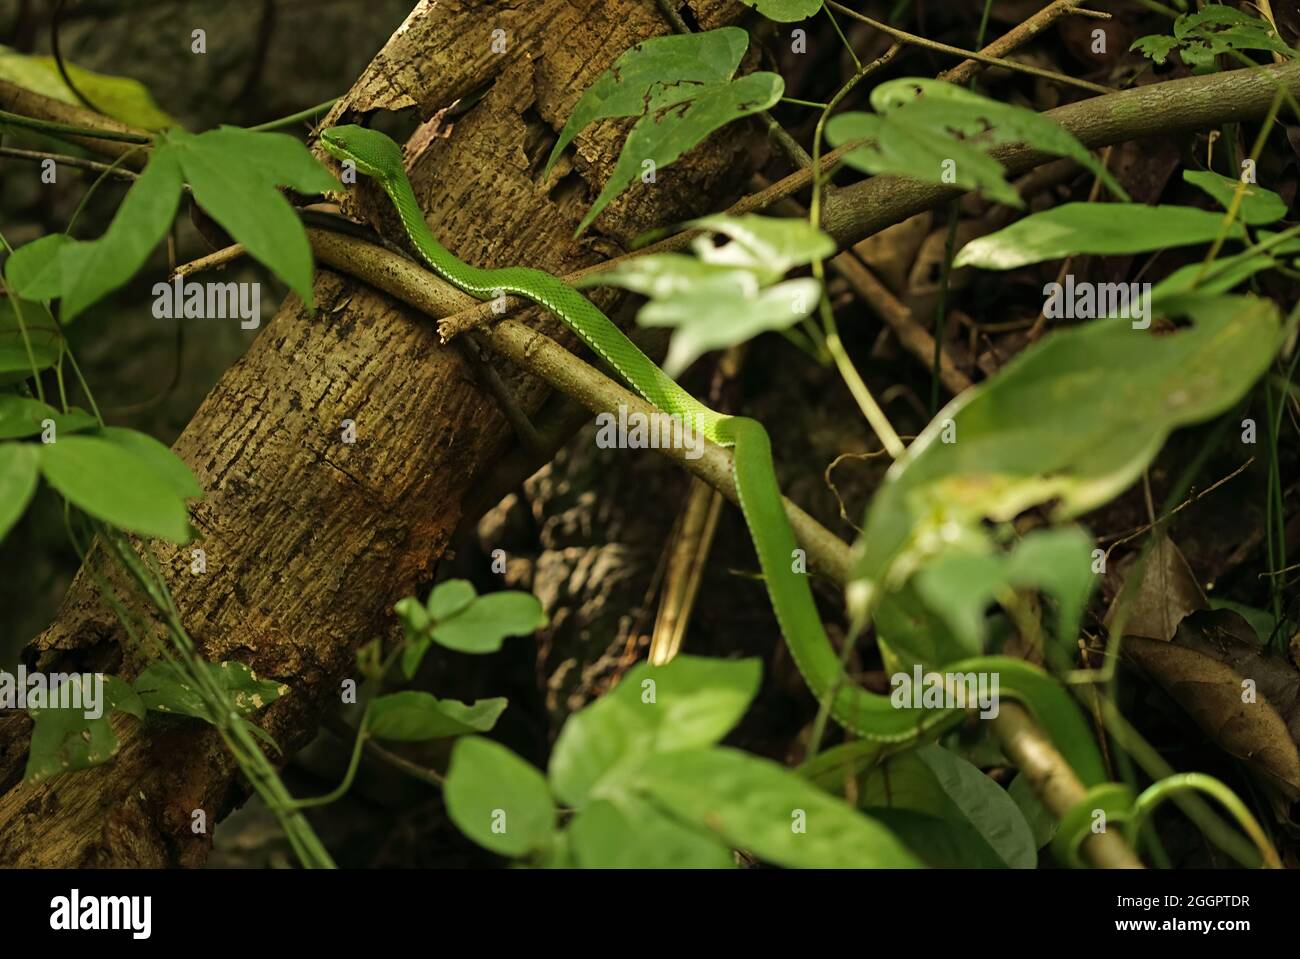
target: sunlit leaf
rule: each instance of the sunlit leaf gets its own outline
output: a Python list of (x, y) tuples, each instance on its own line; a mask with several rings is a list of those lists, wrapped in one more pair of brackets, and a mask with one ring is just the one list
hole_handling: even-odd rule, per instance
[(449, 817), (463, 833), (479, 845), (505, 856), (517, 857), (544, 850), (554, 839), (556, 810), (545, 780), (540, 772), (502, 745), (478, 736), (469, 736), (458, 740), (453, 750), (443, 794)]

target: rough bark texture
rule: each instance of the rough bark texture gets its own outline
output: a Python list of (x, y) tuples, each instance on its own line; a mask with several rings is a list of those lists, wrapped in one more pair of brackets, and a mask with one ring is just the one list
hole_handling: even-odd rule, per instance
[[(514, 441), (505, 420), (454, 350), (443, 349), (429, 320), (344, 276), (319, 271), (314, 315), (291, 296), (245, 355), (218, 383), (175, 445), (207, 493), (191, 513), (206, 553), (207, 573), (190, 576), (190, 548), (159, 550), (186, 625), (208, 660), (238, 659), (293, 690), (265, 712), (261, 722), (288, 751), (307, 739), (353, 664), (355, 647), (392, 627), (391, 605), (426, 581), (461, 518), (461, 503)], [(635, 0), (522, 0), (487, 4), (441, 0), (419, 5), (332, 114), (344, 122), (376, 111), (415, 108), (422, 120), (486, 85), (487, 94), (414, 162), (412, 182), (438, 232), (460, 257), (489, 266), (524, 262), (562, 273), (617, 252), (642, 230), (716, 207), (742, 184), (752, 146), (738, 128), (716, 137), (648, 185), (633, 190), (603, 216), (592, 241), (574, 244), (571, 231), (617, 157), (619, 126), (603, 124), (578, 138), (576, 155), (543, 184), (539, 171), (556, 133), (581, 93), (624, 49), (666, 30), (654, 4)], [(118, 723), (123, 748), (109, 765), (33, 787), (20, 784), (30, 726), (25, 716), (9, 716), (0, 723), (0, 866), (199, 865), (211, 841), (190, 831), (191, 811), (203, 808), (211, 825), (241, 800), (245, 792), (213, 732), (195, 723)], [(51, 627), (27, 648), (28, 663), (135, 673), (141, 663), (83, 570)], [(355, 210), (395, 238), (386, 205), (363, 185)], [(691, 4), (706, 29), (744, 11), (727, 0)], [(527, 410), (543, 399), (540, 387), (503, 370)], [(356, 423), (356, 443), (342, 443), (343, 420)], [(505, 53), (493, 51), (494, 30), (504, 30)]]

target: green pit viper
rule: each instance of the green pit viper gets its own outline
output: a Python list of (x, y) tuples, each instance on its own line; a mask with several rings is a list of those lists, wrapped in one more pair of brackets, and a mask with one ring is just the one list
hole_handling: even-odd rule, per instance
[[(483, 269), (462, 262), (440, 244), (428, 226), (406, 174), (401, 149), (386, 135), (353, 124), (324, 130), (319, 139), (328, 152), (341, 161), (351, 161), (357, 172), (376, 180), (397, 210), (411, 244), (432, 270), (460, 290), (483, 301), (505, 293), (522, 296), (557, 315), (635, 391), (663, 412), (692, 418), (705, 437), (719, 445), (733, 448), (734, 478), (740, 504), (757, 552), (769, 596), (793, 659), (816, 699), (829, 703), (833, 719), (865, 739), (895, 744), (905, 743), (946, 725), (957, 714), (952, 710), (895, 709), (888, 696), (870, 693), (851, 681), (824, 631), (806, 574), (795, 569), (796, 544), (775, 475), (769, 438), (763, 426), (753, 419), (720, 414), (699, 402), (649, 359), (606, 315), (575, 289), (550, 273), (526, 267)], [(986, 657), (947, 665), (944, 672), (997, 671), (1001, 694), (1025, 702), (1088, 787), (1105, 780), (1101, 759), (1081, 714), (1067, 693), (1049, 676), (1024, 661), (1007, 657)]]

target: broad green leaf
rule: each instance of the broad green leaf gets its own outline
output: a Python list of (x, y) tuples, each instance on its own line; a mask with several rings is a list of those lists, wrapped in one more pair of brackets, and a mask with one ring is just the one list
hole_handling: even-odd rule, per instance
[[(172, 125), (175, 121), (158, 107), (146, 87), (134, 79), (97, 73), (66, 62), (65, 67), (78, 90), (106, 115), (129, 125), (153, 130)], [(0, 79), (59, 101), (80, 106), (81, 102), (63, 80), (52, 57), (23, 54), (4, 46), (0, 46)]]
[(39, 476), (39, 455), (34, 444), (7, 442), (0, 444), (0, 543), (23, 515), (35, 492)]
[(478, 736), (469, 736), (458, 740), (453, 750), (443, 794), (449, 816), (459, 829), (474, 842), (503, 856), (516, 857), (545, 850), (554, 840), (556, 811), (546, 782), (540, 772), (502, 745)]
[(376, 698), (371, 706), (368, 729), (377, 738), (398, 741), (418, 741), (490, 731), (507, 705), (507, 699), (498, 697), (468, 704), (452, 700), (439, 700), (424, 691), (404, 691)]
[(626, 786), (675, 818), (717, 835), (721, 841), (781, 866), (813, 868), (905, 868), (920, 865), (915, 856), (878, 823), (775, 763), (729, 748), (715, 747), (654, 754), (628, 776)]
[(1020, 809), (1031, 830), (1036, 848), (1041, 849), (1049, 843), (1056, 833), (1057, 819), (1042, 803), (1033, 790), (1026, 775), (1021, 773), (1012, 780), (1007, 791), (1010, 797)]
[(731, 242), (716, 244), (708, 238), (697, 238), (692, 245), (699, 261), (712, 265), (745, 270), (753, 274), (761, 286), (771, 284), (781, 279), (793, 268), (831, 257), (838, 249), (832, 238), (803, 219), (747, 215), (740, 216), (714, 215), (690, 221), (689, 226), (722, 234)]
[(146, 708), (143, 701), (131, 684), (120, 677), (113, 675), (105, 675), (103, 692), (106, 702), (106, 711), (110, 710), (124, 712), (138, 719), (143, 720), (146, 714)]
[(1001, 865), (1011, 868), (1034, 868), (1037, 856), (1032, 833), (1022, 813), (1005, 791), (970, 763), (938, 745), (925, 745), (893, 758), (885, 766), (872, 771), (864, 782), (861, 802), (865, 806), (882, 806), (903, 808), (970, 825), (994, 853)]
[(256, 259), (287, 283), (309, 307), (313, 304), (311, 250), (304, 230), (290, 203), (276, 187), (285, 186), (309, 195), (339, 188), (337, 182), (301, 142), (285, 134), (253, 132), (239, 128), (225, 126), (196, 136), (177, 129), (164, 135), (167, 152), (176, 159), (200, 206)]
[(704, 352), (740, 343), (762, 332), (789, 328), (814, 311), (821, 294), (820, 282), (804, 277), (770, 286), (791, 269), (834, 254), (835, 244), (828, 236), (801, 220), (751, 216), (738, 217), (716, 216), (694, 220), (690, 225), (725, 234), (731, 241), (719, 244), (704, 236), (694, 241), (695, 257), (672, 253), (639, 257), (609, 271), (588, 278), (581, 286), (620, 286), (651, 298), (638, 314), (638, 323), (644, 326), (676, 327), (664, 366), (670, 377), (679, 375)]
[(460, 652), (482, 654), (498, 651), (506, 637), (530, 635), (546, 624), (547, 620), (537, 599), (530, 594), (518, 591), (504, 591), (479, 597), (456, 613), (434, 624), (431, 629), (432, 638), (441, 645)]
[(0, 392), (0, 439), (24, 438), (41, 434), (45, 429), (44, 422), (48, 420), (53, 423), (55, 439), (61, 438), (65, 435), (96, 428), (99, 422), (91, 415), (75, 408), (64, 414), (34, 398)]
[[(1273, 223), (1287, 215), (1287, 205), (1276, 193), (1258, 185), (1246, 183), (1244, 187), (1242, 201), (1238, 211), (1239, 218), (1247, 224), (1256, 225)], [(1215, 199), (1226, 210), (1230, 208), (1241, 181), (1220, 175), (1212, 171), (1196, 171), (1184, 170), (1183, 179), (1203, 190)]]
[(1200, 262), (1192, 263), (1180, 268), (1151, 290), (1151, 308), (1162, 311), (1178, 311), (1178, 304), (1188, 298), (1213, 298), (1229, 292), (1257, 273), (1273, 268), (1277, 262), (1269, 253), (1247, 250), (1235, 255), (1215, 261), (1207, 268)]
[(54, 233), (39, 238), (15, 249), (5, 263), (5, 279), (12, 293), (28, 300), (49, 300), (63, 295), (62, 256), (64, 246), (76, 242), (65, 233)]
[[(41, 691), (52, 698), (40, 705), (30, 704), (28, 711), (34, 723), (28, 761), (24, 779), (29, 782), (38, 782), (58, 774), (92, 767), (106, 762), (118, 752), (119, 744), (108, 718), (112, 711), (125, 712), (139, 719), (144, 718), (144, 707), (129, 685), (117, 676), (98, 674), (73, 674), (73, 681), (65, 693), (61, 687), (55, 700), (53, 690)], [(3, 674), (5, 681), (13, 681), (12, 674)]]
[(573, 820), (568, 829), (569, 840), (578, 867), (594, 869), (724, 869), (735, 867), (731, 850), (704, 831), (690, 828), (664, 815), (646, 802), (630, 797), (620, 797), (616, 802), (598, 800), (584, 807)]
[(977, 531), (984, 520), (1004, 521), (1037, 504), (1054, 502), (1057, 521), (1070, 519), (1111, 499), (1139, 477), (1172, 430), (1216, 415), (1231, 407), (1266, 369), (1279, 344), (1279, 319), (1275, 304), (1246, 296), (1193, 301), (1187, 309), (1194, 325), (1163, 337), (1132, 329), (1128, 320), (1100, 320), (1054, 333), (1024, 351), (991, 380), (961, 394), (936, 417), (891, 468), (871, 504), (858, 550), (849, 600), (860, 613), (871, 606), (880, 588), (895, 590), (932, 557), (946, 551), (961, 530)]
[(558, 737), (550, 758), (549, 777), (558, 798), (571, 805), (581, 808), (603, 778), (617, 767), (630, 767), (652, 753), (701, 747), (715, 744), (737, 724), (757, 692), (762, 670), (756, 659), (733, 661), (682, 655), (664, 666), (654, 667), (644, 662), (631, 669), (610, 693), (570, 717)]
[(638, 324), (647, 327), (671, 327), (675, 329), (663, 367), (668, 376), (679, 377), (694, 361), (707, 352), (743, 342), (761, 333), (789, 328), (807, 317), (817, 306), (821, 292), (820, 282), (811, 278), (797, 278), (757, 291), (753, 296), (724, 299), (704, 293), (674, 296), (670, 299), (650, 302), (641, 309), (637, 317)]
[(59, 436), (57, 442), (41, 445), (41, 468), (47, 482), (76, 506), (92, 516), (128, 531), (181, 543), (189, 542), (191, 533), (185, 499), (176, 489), (174, 478), (159, 474), (149, 461), (108, 439), (96, 436), (74, 436)]
[(155, 474), (166, 481), (177, 495), (185, 499), (202, 497), (203, 491), (188, 466), (168, 447), (151, 436), (136, 430), (107, 426), (101, 429), (99, 436), (118, 446), (147, 463)]
[(1006, 869), (1005, 865), (985, 840), (968, 821), (960, 818), (946, 818), (908, 808), (867, 806), (862, 811), (884, 826), (928, 867), (942, 869)]
[(748, 5), (754, 8), (761, 14), (771, 20), (779, 22), (796, 22), (815, 15), (823, 6), (823, 0), (741, 0)]
[(38, 783), (59, 774), (90, 768), (109, 761), (121, 746), (106, 713), (94, 719), (86, 718), (82, 709), (47, 709), (29, 710), (34, 721), (24, 782)]
[(476, 599), (477, 593), (473, 585), (468, 580), (454, 579), (437, 584), (430, 593), (425, 607), (430, 618), (436, 621), (442, 621), (465, 609)]
[(1055, 598), (1059, 610), (1055, 650), (1075, 652), (1083, 609), (1096, 579), (1091, 568), (1092, 541), (1077, 527), (1033, 531), (1007, 554), (962, 552), (951, 552), (937, 556), (915, 575), (916, 592), (928, 608), (941, 615), (969, 655), (974, 656), (984, 653), (986, 608), (1013, 589), (1041, 589)]
[(784, 89), (780, 76), (772, 73), (757, 73), (733, 79), (750, 39), (745, 31), (734, 26), (705, 32), (650, 39), (629, 49), (584, 93), (559, 136), (545, 167), (546, 176), (577, 133), (598, 119), (638, 116), (607, 184), (580, 224), (576, 234), (581, 234), (602, 210), (642, 173), (648, 160), (658, 170), (669, 165), (715, 130), (736, 119), (762, 111), (776, 103)]
[[(1224, 228), (1222, 214), (1189, 207), (1119, 203), (1106, 204), (1077, 202), (1065, 204), (1026, 217), (997, 232), (975, 239), (962, 248), (953, 261), (954, 268), (970, 266), (994, 270), (1006, 270), (1029, 264), (1081, 254), (1113, 255), (1144, 252), (1213, 241)], [(1235, 222), (1226, 232), (1229, 237), (1242, 238), (1243, 228)]]
[(964, 87), (937, 80), (908, 77), (882, 83), (872, 91), (871, 104), (877, 114), (847, 113), (833, 117), (826, 129), (828, 140), (836, 146), (859, 139), (872, 141), (849, 154), (844, 162), (868, 173), (888, 173), (983, 190), (989, 197), (1019, 208), (1023, 203), (1018, 193), (1006, 180), (1004, 168), (985, 152), (996, 146), (1021, 142), (1048, 153), (1073, 159), (1098, 176), (1116, 196), (1127, 201), (1127, 194), (1103, 165), (1072, 135), (1051, 118), (1028, 109), (984, 97)]
[(128, 281), (144, 264), (171, 224), (178, 206), (182, 183), (179, 167), (167, 151), (155, 148), (146, 167), (127, 193), (104, 235), (97, 240), (67, 242), (58, 249), (57, 263), (39, 274), (48, 281), (33, 298), (49, 296), (48, 278), (56, 275), (61, 286), (61, 321), (68, 323), (93, 304)]
[(35, 302), (14, 299), (0, 296), (0, 386), (20, 381), (32, 376), (33, 365), (37, 371), (47, 369), (57, 363), (61, 349), (62, 336), (45, 306)]
[(843, 157), (845, 164), (866, 173), (899, 175), (934, 183), (947, 183), (969, 190), (980, 190), (991, 199), (1018, 208), (1023, 206), (1023, 201), (1016, 190), (1005, 180), (1005, 171), (1000, 163), (977, 146), (938, 134), (930, 127), (912, 122), (905, 116), (883, 116), (858, 112), (847, 112), (834, 116), (826, 126), (827, 141), (836, 147), (863, 138), (871, 140)]
[[(206, 702), (177, 664), (166, 662), (156, 662), (145, 669), (134, 683), (134, 687), (146, 709), (171, 714), (183, 715), (213, 723), (214, 719)], [(246, 716), (261, 709), (289, 691), (285, 684), (259, 679), (250, 667), (238, 662), (226, 661), (217, 664), (199, 661), (225, 696), (226, 705), (241, 716)]]

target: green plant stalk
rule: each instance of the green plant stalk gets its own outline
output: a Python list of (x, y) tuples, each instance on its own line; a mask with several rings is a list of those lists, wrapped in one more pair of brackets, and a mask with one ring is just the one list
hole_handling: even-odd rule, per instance
[(146, 145), (153, 143), (152, 137), (137, 134), (91, 127), (87, 127), (28, 117), (6, 111), (0, 110), (0, 126), (7, 125), (34, 130), (61, 138), (71, 136)]
[(1230, 813), (1242, 830), (1254, 843), (1267, 868), (1282, 869), (1282, 864), (1276, 850), (1255, 818), (1236, 795), (1221, 781), (1205, 774), (1192, 772), (1172, 775), (1155, 783), (1138, 796), (1136, 803), (1136, 814), (1128, 825), (1130, 842), (1136, 842), (1143, 825), (1164, 801), (1186, 792), (1200, 792), (1212, 797)]
[(294, 800), (248, 728), (248, 723), (233, 710), (224, 692), (200, 663), (194, 644), (183, 624), (165, 582), (140, 559), (124, 535), (110, 527), (99, 526), (100, 540), (108, 543), (115, 556), (162, 616), (179, 656), (179, 663), (203, 700), (223, 741), (253, 786), (279, 820), (292, 847), (307, 868), (334, 868), (333, 860), (301, 812), (294, 808)]

